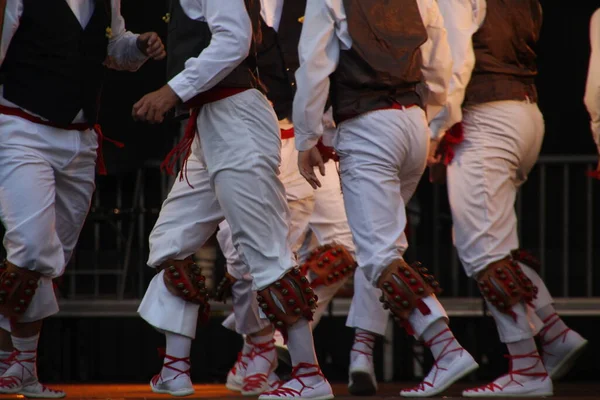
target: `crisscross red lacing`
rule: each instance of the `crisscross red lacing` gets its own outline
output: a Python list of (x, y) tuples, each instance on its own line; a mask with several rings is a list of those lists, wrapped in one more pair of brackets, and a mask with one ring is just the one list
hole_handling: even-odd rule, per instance
[(555, 336), (551, 338), (546, 337), (553, 326), (561, 320), (557, 313), (553, 313), (545, 319), (543, 321), (544, 327), (540, 330), (539, 334), (541, 339), (542, 351), (544, 354), (553, 355), (545, 350), (547, 346), (561, 338), (563, 343), (565, 342), (567, 334), (571, 329), (567, 327)]
[[(159, 356), (164, 358), (163, 368), (170, 369), (179, 373), (173, 377), (169, 378), (169, 380), (173, 380), (177, 379), (180, 375), (190, 375), (191, 367), (190, 357), (178, 358), (171, 356), (166, 353), (164, 348), (158, 348)], [(162, 371), (153, 377), (152, 380), (153, 385), (158, 384), (159, 380), (162, 380)], [(184, 370), (174, 367), (173, 365), (179, 362), (182, 362), (188, 365), (188, 368)]]
[[(510, 359), (509, 373), (486, 385), (467, 390), (470, 392), (490, 391), (492, 392), (501, 391), (512, 383), (514, 383), (520, 386), (525, 386), (520, 381), (515, 380), (515, 376), (538, 377), (545, 378), (549, 375), (545, 372), (529, 372), (535, 370), (538, 364), (542, 362), (540, 356), (535, 349), (533, 352), (522, 355), (505, 355), (504, 357)], [(524, 359), (529, 358), (537, 359), (535, 363), (529, 367), (524, 368), (517, 370), (513, 370), (513, 360), (518, 359)], [(511, 379), (502, 387), (495, 382), (507, 376)]]
[[(453, 349), (449, 349), (450, 345), (456, 341), (449, 328), (446, 328), (429, 340), (424, 343), (425, 346), (430, 347), (436, 345), (445, 343), (439, 355), (435, 360), (433, 364), (432, 369), (428, 375), (429, 377), (433, 372), (433, 379), (429, 382), (425, 380), (414, 387), (409, 389), (406, 389), (405, 392), (418, 392), (425, 391), (427, 387), (435, 388), (434, 387), (439, 371), (447, 371), (447, 368), (441, 367), (438, 363), (446, 356), (454, 352), (461, 352), (465, 349), (460, 346)], [(450, 333), (450, 336), (446, 338), (441, 338), (445, 333)]]
[[(291, 397), (302, 397), (302, 392), (306, 389), (313, 389), (313, 386), (307, 386), (302, 379), (317, 376), (325, 378), (318, 364), (300, 363), (292, 369), (291, 378), (286, 384), (294, 380), (299, 382), (302, 386), (302, 387), (299, 391), (285, 386), (285, 384), (274, 390), (262, 394), (268, 396)], [(306, 369), (310, 370), (314, 371), (301, 373), (299, 372)]]
[(252, 374), (244, 377), (243, 391), (252, 391), (264, 387), (268, 380), (268, 375), (274, 367), (275, 357), (268, 357), (267, 353), (275, 352), (274, 339), (264, 343), (254, 343), (249, 336), (246, 341), (252, 346), (250, 351), (247, 355), (250, 361), (258, 357), (262, 358), (271, 364), (270, 370), (267, 374), (263, 373)]
[[(22, 367), (21, 373), (21, 377), (15, 376), (0, 377), (0, 387), (9, 389), (21, 386), (22, 382), (24, 378), (24, 371), (26, 370), (33, 376), (34, 372), (37, 355), (35, 350), (31, 351), (23, 351), (15, 350), (6, 360), (2, 360), (7, 364), (11, 365), (18, 364)], [(33, 368), (24, 365), (24, 363), (28, 363), (33, 364)], [(17, 357), (21, 355), (25, 355), (25, 357), (20, 359)]]
[[(355, 337), (354, 344), (351, 350), (353, 352), (359, 353), (364, 355), (368, 357), (372, 357), (372, 354), (375, 342), (375, 335), (369, 332), (356, 332)], [(358, 343), (362, 343), (371, 350), (369, 352), (360, 350), (354, 347)]]

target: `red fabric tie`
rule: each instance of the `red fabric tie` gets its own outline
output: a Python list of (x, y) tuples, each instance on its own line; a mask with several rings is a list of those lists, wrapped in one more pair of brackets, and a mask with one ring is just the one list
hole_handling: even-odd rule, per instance
[(442, 159), (441, 162), (445, 165), (449, 165), (453, 159), (455, 154), (454, 150), (455, 146), (461, 143), (464, 139), (464, 135), (462, 123), (457, 123), (449, 129), (441, 140), (436, 151), (436, 155), (441, 155)]
[(106, 175), (106, 168), (103, 156), (103, 147), (102, 145), (104, 140), (109, 141), (119, 148), (123, 148), (125, 144), (111, 139), (103, 135), (101, 128), (99, 124), (95, 124), (91, 127), (86, 123), (82, 123), (60, 124), (45, 120), (41, 118), (34, 116), (19, 108), (7, 107), (0, 104), (0, 114), (15, 116), (37, 124), (47, 126), (58, 129), (82, 131), (92, 130), (98, 135), (97, 160), (98, 173), (101, 175)]

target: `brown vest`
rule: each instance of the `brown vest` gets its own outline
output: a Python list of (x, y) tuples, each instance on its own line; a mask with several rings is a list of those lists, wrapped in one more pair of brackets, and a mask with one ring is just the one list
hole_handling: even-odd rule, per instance
[(537, 93), (534, 81), (537, 71), (535, 60), (536, 56), (533, 48), (539, 37), (542, 21), (542, 11), (538, 0), (487, 0), (487, 9), (485, 19), (481, 27), (473, 36), (473, 45), (476, 62), (470, 82), (467, 86), (464, 105), (472, 105), (495, 101), (510, 100), (523, 100), (527, 97), (532, 101), (537, 101)]
[(352, 39), (352, 48), (340, 52), (339, 65), (331, 76), (330, 92), (335, 122), (338, 122), (373, 110), (388, 108), (396, 104), (405, 105), (417, 104), (422, 107), (422, 102), (415, 89), (422, 79), (422, 59), (420, 47), (427, 39), (427, 33), (423, 23), (416, 0), (343, 0), (347, 20), (349, 33)]

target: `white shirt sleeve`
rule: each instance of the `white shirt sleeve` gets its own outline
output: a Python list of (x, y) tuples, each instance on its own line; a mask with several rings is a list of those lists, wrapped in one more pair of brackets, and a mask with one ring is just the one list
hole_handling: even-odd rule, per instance
[(329, 76), (336, 70), (339, 61), (340, 47), (340, 41), (336, 34), (336, 27), (345, 26), (345, 16), (341, 0), (308, 0), (305, 13), (303, 27), (299, 44), (300, 67), (295, 73), (297, 88), (293, 104), (293, 120), (296, 138), (295, 142), (297, 150), (302, 151), (308, 150), (314, 147), (323, 133), (322, 121), (329, 92), (330, 84)]
[(23, 12), (23, 0), (7, 0), (4, 17), (4, 24), (2, 30), (0, 33), (0, 66), (2, 65), (7, 53), (10, 43), (18, 28), (20, 18)]
[[(210, 44), (196, 57), (191, 58), (186, 61), (184, 70), (170, 80), (169, 85), (179, 97), (184, 102), (203, 92), (209, 90), (222, 80), (247, 58), (250, 50), (252, 38), (252, 31), (251, 22), (245, 7), (244, 0), (195, 0), (187, 3), (190, 8), (194, 4), (194, 15), (198, 15), (198, 19), (205, 19), (212, 34)], [(201, 14), (197, 11), (201, 6)]]
[(593, 15), (590, 22), (590, 35), (591, 51), (585, 91), (584, 102), (591, 119), (591, 129), (594, 140), (600, 154), (600, 8)]
[[(147, 61), (148, 57), (143, 54), (137, 46), (137, 39), (139, 35), (133, 33), (125, 30), (125, 23), (121, 13), (121, 0), (111, 0), (112, 7), (111, 36), (109, 40), (108, 49), (108, 56), (105, 65), (109, 68), (119, 70), (136, 71)], [(97, 6), (102, 3), (98, 2)]]
[(421, 69), (424, 77), (426, 92), (424, 96), (428, 120), (431, 121), (442, 109), (446, 102), (449, 88), (452, 71), (452, 60), (450, 48), (444, 23), (444, 19), (441, 14), (436, 0), (418, 0), (419, 10), (428, 34), (428, 40), (420, 47), (423, 61)]
[(472, 36), (479, 29), (485, 17), (486, 4), (485, 0), (438, 0), (439, 8), (443, 16), (446, 29), (448, 36), (453, 63), (452, 74), (448, 96), (442, 111), (431, 121), (430, 126), (432, 133), (432, 138), (441, 138), (449, 128), (462, 120), (462, 104), (464, 100), (466, 88), (470, 79), (475, 63), (475, 56), (472, 44)]

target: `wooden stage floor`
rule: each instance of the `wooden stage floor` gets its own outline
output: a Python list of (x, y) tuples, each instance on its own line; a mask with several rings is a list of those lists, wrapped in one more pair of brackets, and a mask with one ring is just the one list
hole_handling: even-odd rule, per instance
[[(101, 399), (108, 400), (133, 399), (137, 400), (146, 399), (166, 399), (172, 397), (164, 395), (153, 394), (150, 390), (148, 385), (135, 384), (131, 385), (124, 384), (104, 385), (65, 385), (59, 387), (67, 392), (67, 399)], [(600, 381), (596, 383), (561, 383), (555, 384), (555, 395), (551, 399), (562, 400), (574, 399), (583, 400), (600, 399)], [(226, 389), (223, 384), (217, 385), (197, 385), (195, 394), (184, 399), (217, 399), (221, 398), (240, 399), (245, 398)], [(388, 399), (395, 398), (400, 399), (398, 393), (400, 389), (410, 386), (410, 383), (380, 384), (379, 395), (363, 399)], [(470, 384), (457, 384), (448, 390), (444, 395), (437, 398), (450, 399), (462, 398), (459, 393)], [(355, 400), (360, 398), (349, 396), (345, 384), (334, 384), (334, 391), (337, 399), (342, 400), (351, 399)], [(0, 395), (0, 399), (22, 398), (22, 396), (12, 395)]]

